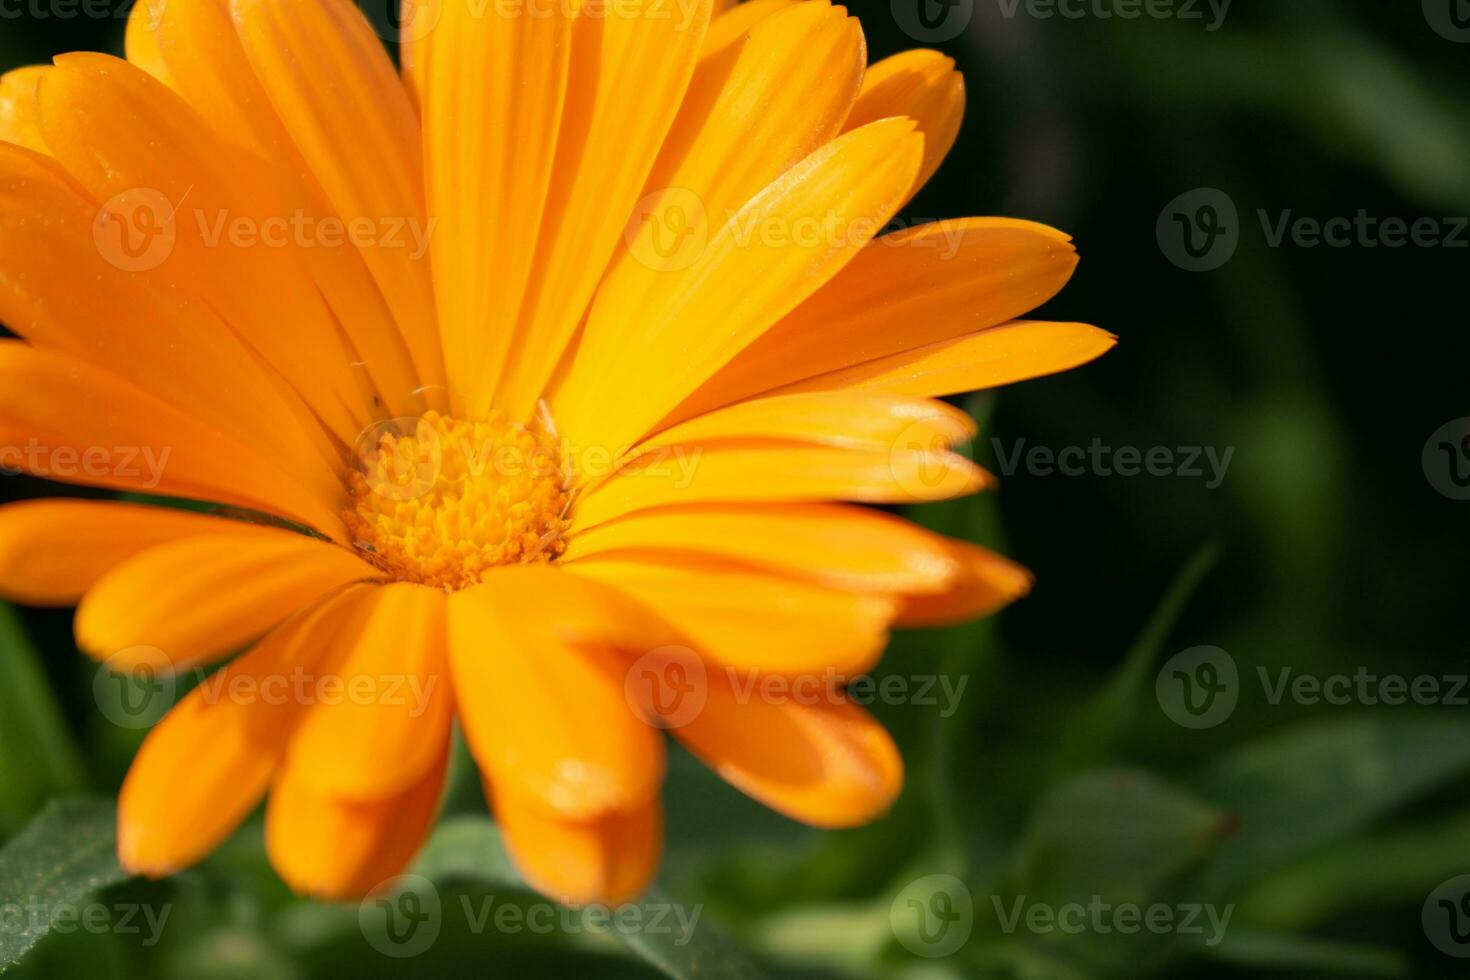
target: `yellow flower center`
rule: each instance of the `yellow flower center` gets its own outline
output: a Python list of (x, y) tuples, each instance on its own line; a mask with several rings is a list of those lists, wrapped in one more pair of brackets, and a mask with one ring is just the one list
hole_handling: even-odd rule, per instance
[(392, 420), (374, 425), (359, 440), (350, 486), (353, 507), (344, 516), (357, 548), (369, 561), (397, 579), (457, 590), (477, 584), (491, 568), (502, 565), (553, 560), (563, 552), (570, 498), (568, 473), (558, 439), (539, 422), (526, 425), (509, 422), (498, 412), (483, 420), (463, 421), (430, 412), (420, 418)]

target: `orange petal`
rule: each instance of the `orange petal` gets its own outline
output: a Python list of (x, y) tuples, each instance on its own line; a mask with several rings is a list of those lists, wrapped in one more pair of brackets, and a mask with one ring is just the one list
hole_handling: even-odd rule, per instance
[[(295, 892), (325, 901), (343, 901), (363, 898), (406, 869), (430, 833), (443, 793), (450, 746), (447, 736), (429, 744), (433, 754), (429, 765), (405, 791), (385, 799), (366, 802), (323, 794), (313, 779), (300, 771), (295, 745), (270, 793), (266, 819), (266, 844), (272, 867)], [(386, 768), (397, 761), (390, 755), (381, 761)]]
[(928, 182), (949, 152), (957, 138), (964, 115), (965, 93), (963, 77), (954, 68), (954, 60), (937, 51), (917, 49), (900, 53), (870, 66), (864, 78), (862, 91), (846, 124), (850, 130), (884, 118), (903, 116), (916, 120), (925, 138), (924, 160), (912, 189), (914, 194)]
[(445, 649), (445, 592), (409, 583), (393, 583), (364, 593), (358, 628), (341, 639), (344, 654), (332, 667), (345, 695), (326, 699), (307, 713), (292, 742), (292, 774), (312, 795), (371, 802), (405, 792), (437, 762), (450, 735), (453, 707)]
[(263, 796), (303, 705), (292, 698), (263, 697), (266, 690), (299, 669), (310, 670), (340, 624), (345, 596), (321, 606), (276, 630), (254, 649), (203, 682), (153, 729), (140, 748), (121, 790), (118, 802), (118, 850), (120, 863), (131, 872), (156, 877), (168, 876), (206, 856), (240, 824)]
[(44, 139), (37, 125), (36, 93), (39, 80), (50, 68), (44, 66), (29, 66), (0, 74), (0, 139), (44, 154), (48, 152)]
[(488, 7), (457, 0), (443, 4), (437, 24), (424, 42), (427, 66), (421, 94), (428, 212), (439, 220), (430, 246), (444, 360), (457, 412), (480, 401), (498, 376), (512, 342), (517, 316), (531, 272), (555, 161), (567, 84), (574, 18), (569, 4), (553, 4), (531, 16), (515, 16), (502, 4)]
[(654, 450), (646, 453), (608, 479), (589, 489), (573, 508), (575, 527), (588, 528), (638, 510), (671, 505), (747, 502), (804, 502), (840, 500), (874, 503), (921, 502), (947, 499), (975, 492), (991, 484), (991, 478), (966, 458), (947, 451), (916, 450), (904, 444), (889, 450), (850, 450), (827, 446), (759, 441)]
[(75, 630), (79, 646), (98, 659), (115, 658), (119, 651), (128, 651), (129, 663), (147, 663), (155, 668), (177, 670), (234, 652), (301, 609), (350, 583), (377, 578), (380, 573), (344, 547), (290, 532), (262, 530), (257, 536), (226, 535), (191, 538), (155, 546), (108, 570), (85, 595), (76, 613)]
[(899, 519), (867, 508), (824, 504), (756, 506), (718, 505), (674, 507), (639, 512), (574, 535), (562, 560), (574, 568), (578, 559), (597, 556), (616, 557), (634, 552), (704, 555), (803, 577), (832, 588), (889, 593), (933, 593), (945, 591), (960, 569), (941, 538)]
[(663, 431), (640, 445), (632, 455), (676, 445), (696, 446), (734, 440), (782, 440), (857, 449), (904, 450), (943, 450), (972, 439), (977, 430), (968, 414), (942, 402), (891, 397), (868, 392), (829, 391), (810, 394), (751, 399), (703, 415)]
[(569, 906), (597, 903), (616, 905), (636, 899), (655, 875), (662, 848), (662, 807), (656, 795), (634, 810), (611, 813), (594, 821), (575, 823), (546, 810), (539, 801), (520, 795), (497, 781), (486, 786), (509, 855), (527, 882), (541, 893)]
[[(129, 14), (125, 35), (125, 56), (129, 62), (166, 84), (171, 84), (169, 73), (159, 41), (156, 28), (165, 7), (161, 0), (137, 0)], [(197, 7), (202, 5), (197, 3), (188, 6)]]
[(702, 56), (705, 60), (717, 58), (731, 46), (744, 40), (755, 25), (760, 21), (779, 11), (796, 4), (799, 0), (746, 0), (736, 3), (720, 1), (716, 9), (717, 16), (713, 19), (705, 40)]
[[(763, 804), (792, 818), (822, 828), (842, 828), (866, 824), (886, 812), (902, 789), (903, 763), (891, 738), (867, 712), (845, 701), (842, 692), (813, 686), (811, 690), (793, 688), (779, 695), (756, 684), (737, 687), (723, 671), (709, 671), (703, 709), (671, 730), (676, 737), (727, 781)], [(823, 678), (810, 678), (814, 685)]]
[(1003, 557), (980, 547), (959, 540), (944, 540), (945, 544), (960, 570), (944, 593), (906, 597), (895, 625), (906, 627), (944, 626), (986, 617), (1024, 596), (1030, 591), (1033, 577), (1027, 570)]
[[(230, 12), (250, 65), (276, 114), (336, 214), (349, 223), (365, 221), (377, 230), (358, 248), (403, 335), (423, 385), (442, 385), (444, 376), (434, 315), (434, 296), (427, 245), (435, 229), (426, 212), (420, 126), (412, 104), (379, 39), (363, 14), (348, 0), (230, 0)], [(365, 356), (391, 357), (385, 341)], [(394, 392), (400, 405), (407, 391)]]
[(695, 649), (712, 660), (740, 671), (790, 675), (817, 674), (830, 669), (849, 677), (865, 673), (876, 664), (887, 644), (888, 630), (899, 604), (888, 596), (841, 591), (775, 575), (689, 558), (643, 556), (636, 553), (623, 558), (591, 558), (567, 565), (567, 571), (605, 584), (638, 601), (680, 632)]
[(863, 389), (910, 397), (934, 397), (1003, 386), (1068, 370), (1098, 358), (1116, 345), (1116, 336), (1088, 324), (1016, 321), (976, 333), (882, 358), (787, 386), (786, 392)]
[(988, 328), (1035, 308), (1058, 293), (1077, 265), (1076, 252), (1064, 234), (1032, 222), (982, 218), (934, 223), (888, 235), (871, 244), (825, 287), (737, 356), (676, 412), (678, 419), (789, 383)]
[(181, 538), (238, 535), (243, 537), (273, 533), (256, 525), (178, 509), (109, 502), (70, 500), (32, 500), (0, 507), (0, 591), (16, 601), (32, 605), (71, 606), (112, 567), (151, 547)]
[(572, 440), (587, 445), (620, 447), (641, 437), (699, 385), (841, 269), (892, 216), (917, 171), (923, 143), (908, 120), (888, 120), (839, 137), (778, 178), (719, 229), (687, 268), (667, 271), (646, 270), (661, 287), (649, 295), (649, 276), (605, 280), (590, 311), (584, 341), (555, 405), (555, 418)]
[(612, 811), (638, 808), (655, 794), (663, 775), (664, 753), (658, 734), (637, 715), (625, 696), (623, 678), (612, 649), (644, 650), (674, 642), (669, 629), (617, 595), (559, 569), (524, 565), (499, 569), (480, 586), (452, 594), (449, 601), (449, 651), (460, 718), (475, 758), (496, 783), (534, 796), (541, 805), (571, 820), (592, 820)]
[(571, 72), (542, 228), (515, 339), (501, 378), (488, 373), (471, 405), (471, 413), (482, 413), (492, 400), (513, 418), (530, 418), (584, 313), (638, 198), (690, 82), (709, 17), (708, 0), (671, 8), (665, 0), (633, 0), (621, 3), (616, 16), (581, 16), (572, 35), (574, 63), (597, 68)]
[(346, 536), (339, 514), (345, 501), (323, 499), (280, 471), (273, 459), (105, 372), (70, 357), (12, 341), (0, 341), (0, 446), (11, 447), (0, 455), (0, 465), (71, 483), (226, 503), (280, 515), (339, 537)]

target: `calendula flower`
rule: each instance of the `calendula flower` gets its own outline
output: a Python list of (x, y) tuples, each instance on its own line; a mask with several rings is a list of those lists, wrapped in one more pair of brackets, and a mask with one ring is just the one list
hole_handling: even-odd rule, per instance
[[(1101, 355), (1114, 340), (1094, 326), (1015, 320), (1059, 291), (1077, 261), (1068, 237), (1030, 222), (978, 218), (884, 230), (941, 161), (961, 124), (963, 86), (949, 58), (917, 50), (869, 66), (859, 23), (824, 0), (755, 0), (714, 18), (710, 0), (421, 1), (404, 7), (401, 72), (350, 0), (158, 0), (138, 4), (127, 29), (127, 60), (83, 52), (4, 76), (0, 93), (0, 318), (23, 339), (0, 342), (0, 432), (9, 464), (54, 479), (148, 496), (144, 501), (29, 501), (0, 510), (0, 589), (33, 605), (75, 605), (78, 644), (112, 667), (202, 678), (145, 740), (119, 797), (119, 859), (133, 872), (163, 876), (205, 857), (267, 796), (266, 837), (272, 864), (296, 890), (333, 899), (365, 894), (409, 864), (436, 816), (456, 718), (478, 765), (509, 851), (532, 884), (566, 902), (617, 901), (637, 894), (657, 868), (666, 729), (728, 781), (777, 811), (822, 828), (858, 825), (884, 813), (900, 790), (901, 760), (887, 734), (840, 689), (872, 668), (892, 627), (954, 622), (990, 613), (1028, 590), (1029, 574), (1003, 558), (862, 506), (942, 499), (981, 490), (988, 477), (951, 448), (973, 434), (969, 418), (935, 398), (1061, 371)], [(157, 505), (160, 497), (211, 503), (204, 511)]]

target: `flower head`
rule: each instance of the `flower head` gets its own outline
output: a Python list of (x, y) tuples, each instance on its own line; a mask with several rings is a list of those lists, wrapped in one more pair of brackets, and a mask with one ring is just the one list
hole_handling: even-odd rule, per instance
[[(80, 53), (0, 78), (0, 318), (23, 339), (0, 342), (0, 423), (10, 465), (76, 484), (215, 504), (208, 512), (118, 501), (32, 501), (0, 510), (0, 590), (25, 602), (77, 606), (78, 643), (114, 668), (187, 673), (248, 650), (199, 682), (145, 741), (119, 798), (119, 857), (133, 871), (162, 876), (206, 856), (267, 796), (267, 843), (275, 867), (297, 890), (330, 898), (365, 894), (406, 867), (434, 822), (456, 719), (464, 732), (511, 854), (533, 885), (564, 901), (623, 900), (639, 892), (658, 865), (665, 729), (739, 789), (790, 817), (823, 827), (855, 826), (883, 814), (900, 790), (902, 764), (887, 734), (842, 691), (878, 659), (890, 629), (985, 616), (1026, 592), (1030, 575), (1009, 561), (862, 506), (937, 500), (980, 490), (989, 478), (952, 448), (974, 433), (969, 419), (936, 398), (1065, 370), (1102, 354), (1114, 340), (1093, 326), (1016, 320), (1060, 290), (1077, 262), (1067, 236), (1025, 221), (968, 218), (890, 230), (894, 217), (941, 162), (959, 130), (964, 90), (949, 58), (917, 50), (869, 66), (859, 23), (825, 0), (754, 0), (716, 16), (710, 2), (407, 2), (399, 26), (402, 73), (350, 0), (145, 0), (128, 24), (126, 60)], [(818, 697), (765, 697), (767, 678)]]

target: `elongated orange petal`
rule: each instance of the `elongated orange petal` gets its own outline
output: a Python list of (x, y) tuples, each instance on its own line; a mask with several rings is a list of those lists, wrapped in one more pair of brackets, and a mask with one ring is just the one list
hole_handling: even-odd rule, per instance
[(914, 194), (929, 181), (953, 146), (959, 132), (965, 110), (965, 91), (963, 77), (954, 69), (954, 60), (936, 51), (917, 49), (900, 53), (870, 66), (864, 78), (862, 91), (847, 122), (847, 129), (853, 129), (883, 118), (903, 116), (916, 120), (925, 138), (924, 159), (912, 189)]
[(248, 59), (275, 112), (337, 214), (350, 225), (366, 222), (373, 230), (358, 246), (409, 347), (422, 384), (441, 385), (444, 377), (434, 316), (434, 293), (427, 250), (435, 228), (426, 211), (420, 127), (408, 95), (364, 15), (348, 0), (230, 0), (230, 10)]
[(177, 509), (110, 502), (69, 500), (33, 500), (0, 507), (0, 592), (13, 600), (32, 605), (71, 606), (112, 567), (156, 545), (182, 538), (237, 535), (243, 537), (274, 533), (255, 525)]
[(36, 93), (39, 80), (49, 69), (43, 66), (31, 66), (9, 71), (0, 76), (0, 139), (42, 153), (49, 152), (37, 124)]
[[(159, 21), (167, 5), (161, 0), (137, 0), (129, 13), (124, 42), (125, 56), (129, 62), (166, 84), (171, 84), (170, 76), (156, 30)], [(188, 6), (196, 8), (202, 4), (196, 3)]]
[(251, 651), (200, 684), (147, 736), (129, 771), (118, 799), (118, 855), (123, 866), (132, 872), (160, 878), (176, 872), (206, 856), (240, 824), (263, 796), (304, 704), (295, 698), (265, 695), (298, 670), (311, 670), (341, 621), (341, 605), (351, 594), (319, 607), (276, 630)]
[(516, 319), (531, 272), (555, 161), (566, 90), (574, 17), (568, 4), (554, 4), (530, 17), (501, 5), (452, 0), (443, 4), (439, 22), (425, 41), (427, 70), (421, 95), (428, 212), (438, 219), (431, 250), (444, 359), (457, 412), (479, 401), (498, 377), (514, 337)]
[(380, 573), (346, 548), (294, 533), (264, 530), (256, 536), (225, 535), (183, 539), (153, 547), (108, 570), (88, 591), (77, 610), (75, 629), (79, 646), (98, 659), (108, 659), (124, 650), (135, 652), (137, 660), (161, 669), (179, 669), (231, 653), (261, 635), (298, 610), (352, 582), (376, 579)]
[[(343, 442), (349, 445), (374, 413), (367, 376), (356, 370), (339, 328), (291, 238), (290, 211), (270, 184), (271, 167), (218, 139), (208, 124), (163, 84), (125, 61), (103, 55), (78, 53), (57, 58), (58, 69), (44, 77), (39, 91), (40, 127), (52, 154), (98, 199), (121, 211), (113, 261), (126, 262), (134, 245), (148, 260), (147, 270), (164, 285), (209, 303), (269, 364), (285, 377)], [(143, 235), (130, 226), (147, 221)], [(143, 207), (127, 207), (128, 200), (143, 200)], [(156, 153), (157, 146), (169, 146), (168, 154)]]
[(1027, 570), (1005, 558), (983, 548), (959, 540), (945, 540), (944, 544), (960, 570), (946, 590), (938, 594), (907, 596), (901, 608), (895, 625), (913, 627), (951, 625), (989, 616), (1030, 592), (1033, 578)]
[(979, 218), (934, 223), (887, 235), (871, 244), (826, 286), (738, 355), (678, 410), (674, 417), (682, 418), (792, 382), (984, 329), (1036, 308), (1057, 293), (1072, 275), (1078, 260), (1068, 237), (1043, 225), (1007, 219)]
[(827, 504), (805, 504), (753, 506), (716, 504), (664, 508), (639, 512), (572, 536), (562, 560), (574, 568), (578, 559), (597, 556), (614, 557), (636, 552), (705, 555), (807, 578), (828, 587), (880, 593), (941, 593), (959, 573), (959, 566), (942, 539), (900, 519), (867, 508)]
[(947, 451), (917, 451), (901, 446), (888, 450), (851, 450), (819, 445), (751, 442), (648, 451), (614, 476), (591, 488), (576, 504), (572, 516), (577, 528), (587, 528), (635, 511), (661, 506), (707, 503), (849, 501), (872, 503), (925, 502), (966, 495), (987, 487), (992, 479), (966, 458)]
[(339, 538), (346, 536), (340, 516), (342, 499), (326, 500), (281, 472), (274, 460), (106, 372), (62, 354), (40, 350), (18, 342), (0, 340), (0, 446), (5, 446), (3, 465), (69, 483), (213, 501), (261, 510), (315, 527)]
[(498, 569), (480, 586), (452, 594), (449, 601), (449, 651), (460, 718), (477, 761), (498, 785), (513, 785), (569, 820), (592, 820), (610, 812), (640, 807), (655, 794), (663, 776), (663, 743), (630, 706), (612, 649), (647, 650), (672, 642), (670, 630), (615, 594), (559, 569), (525, 565)]
[(908, 450), (946, 449), (973, 438), (977, 429), (967, 414), (942, 402), (891, 397), (868, 392), (832, 391), (749, 400), (709, 413), (667, 429), (640, 445), (636, 453), (677, 445), (697, 446), (732, 440), (786, 440), (857, 449)]
[(1088, 324), (1015, 321), (1004, 325), (818, 376), (782, 389), (787, 392), (863, 389), (910, 397), (934, 397), (1003, 386), (1064, 371), (1097, 359), (1116, 345), (1116, 336)]
[(726, 3), (723, 10), (717, 10), (705, 40), (702, 56), (706, 60), (718, 57), (734, 44), (741, 43), (758, 22), (781, 10), (796, 4), (799, 0), (746, 0), (738, 3)]
[(408, 583), (395, 583), (364, 593), (360, 624), (354, 634), (343, 638), (344, 654), (333, 666), (345, 696), (312, 707), (292, 741), (292, 776), (314, 795), (361, 801), (380, 800), (408, 791), (437, 762), (449, 737), (453, 708), (445, 646), (445, 594), (439, 590)]
[[(444, 787), (449, 751), (447, 732), (438, 737), (423, 733), (432, 754), (428, 768), (419, 772), (411, 785), (399, 794), (378, 800), (364, 801), (322, 793), (312, 776), (301, 769), (294, 745), (270, 794), (266, 820), (266, 844), (272, 867), (296, 892), (329, 902), (363, 898), (406, 869), (430, 833)], [(382, 765), (392, 766), (397, 760), (388, 755)]]
[(917, 170), (923, 144), (907, 120), (888, 120), (835, 139), (778, 179), (730, 219), (688, 269), (661, 274), (663, 289), (653, 298), (643, 296), (643, 282), (624, 287), (614, 280), (604, 283), (590, 313), (583, 345), (555, 405), (555, 418), (575, 443), (616, 448), (640, 437), (724, 364), (841, 269), (891, 217)]
[(792, 675), (819, 673), (831, 669), (849, 677), (864, 673), (874, 666), (887, 643), (887, 628), (899, 605), (887, 596), (839, 591), (768, 573), (723, 566), (707, 560), (645, 557), (636, 554), (623, 558), (591, 558), (567, 565), (567, 571), (613, 587), (655, 611), (709, 659), (737, 670)]
[(614, 812), (594, 821), (574, 822), (547, 810), (539, 801), (516, 792), (501, 781), (487, 782), (487, 796), (492, 797), (495, 816), (511, 858), (524, 878), (538, 891), (570, 906), (598, 903), (615, 905), (635, 899), (654, 877), (662, 848), (662, 807), (656, 795), (634, 810)]
[(586, 309), (623, 230), (690, 82), (709, 15), (708, 0), (700, 0), (674, 10), (663, 0), (636, 0), (621, 5), (617, 16), (581, 16), (572, 35), (574, 64), (597, 66), (595, 71), (571, 71), (541, 234), (513, 347), (501, 376), (488, 372), (470, 403), (471, 414), (483, 412), (492, 400), (514, 419), (530, 418)]
[(824, 678), (810, 677), (811, 684), (777, 689), (717, 670), (708, 671), (703, 708), (689, 719), (681, 717), (671, 732), (725, 780), (767, 806), (794, 819), (823, 828), (841, 828), (865, 824), (883, 814), (897, 797), (903, 782), (903, 763), (891, 738), (867, 712), (845, 701), (841, 691), (819, 687)]

